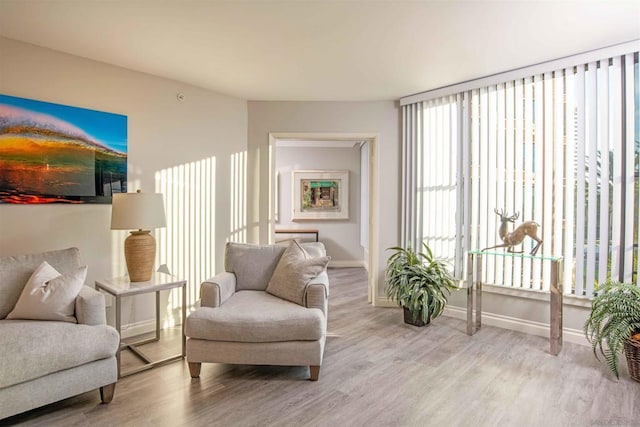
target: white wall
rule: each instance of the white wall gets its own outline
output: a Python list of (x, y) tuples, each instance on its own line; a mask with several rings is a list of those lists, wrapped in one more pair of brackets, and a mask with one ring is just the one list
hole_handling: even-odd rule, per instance
[(370, 196), (369, 191), (369, 158), (370, 154), (369, 149), (369, 142), (364, 142), (360, 148), (360, 175), (361, 179), (360, 188), (360, 194), (361, 202), (360, 207), (361, 211), (360, 230), (360, 243), (363, 250), (367, 251), (369, 246), (369, 200)]
[[(354, 265), (363, 265), (363, 250), (360, 244), (360, 211), (361, 207), (360, 192), (360, 152), (359, 147), (351, 148), (321, 148), (304, 146), (300, 148), (294, 147), (277, 147), (275, 154), (276, 169), (279, 173), (278, 205), (279, 219), (275, 224), (284, 228), (313, 228), (319, 230), (319, 239), (325, 244), (328, 254), (332, 259), (332, 264), (337, 265), (341, 263), (350, 262)], [(295, 222), (292, 219), (292, 174), (293, 170), (349, 170), (349, 220), (299, 220)]]
[[(198, 271), (217, 271), (221, 269), (224, 245), (230, 233), (230, 195), (231, 155), (246, 151), (247, 129), (247, 101), (228, 97), (203, 89), (38, 47), (0, 37), (0, 93), (21, 97), (126, 115), (128, 119), (128, 168), (129, 192), (141, 187), (145, 191), (154, 191), (156, 173), (164, 172), (173, 175), (172, 192), (187, 194), (192, 191), (186, 171), (203, 159), (209, 159), (209, 165), (215, 166), (211, 180), (211, 193), (201, 195), (201, 199), (212, 199), (215, 217), (210, 228), (210, 245)], [(0, 256), (29, 253), (73, 246), (80, 248), (82, 262), (89, 265), (88, 284), (99, 278), (123, 274), (126, 270), (123, 262), (122, 247), (126, 232), (113, 232), (109, 230), (111, 205), (0, 205)], [(159, 248), (157, 263), (168, 263), (172, 272), (185, 277), (194, 277), (194, 269), (188, 257), (194, 238), (192, 229), (185, 226), (191, 216), (188, 199), (179, 202), (183, 208), (175, 218), (164, 232), (175, 236), (180, 245)], [(123, 309), (123, 322), (139, 322), (150, 318), (154, 305), (151, 299), (136, 300), (134, 307)], [(192, 296), (196, 293), (200, 283), (189, 283)], [(176, 97), (178, 91), (186, 97), (181, 103)]]
[(377, 266), (373, 274), (377, 283), (376, 298), (384, 296), (384, 266), (386, 258), (385, 248), (397, 245), (399, 240), (399, 193), (400, 111), (397, 103), (392, 101), (370, 102), (283, 102), (249, 101), (248, 106), (249, 121), (248, 136), (248, 161), (249, 179), (247, 204), (248, 240), (255, 242), (267, 242), (269, 230), (269, 133), (288, 132), (335, 133), (376, 133), (378, 137), (377, 153), (374, 162), (377, 175), (377, 186), (381, 197), (376, 200), (372, 214), (378, 217), (378, 226), (375, 231), (376, 239), (369, 235), (370, 240), (378, 240), (378, 246), (375, 251)]

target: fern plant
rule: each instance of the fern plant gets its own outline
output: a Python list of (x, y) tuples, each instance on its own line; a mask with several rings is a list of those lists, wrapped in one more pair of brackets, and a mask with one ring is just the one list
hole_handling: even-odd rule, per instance
[(410, 248), (394, 247), (387, 249), (395, 252), (388, 259), (385, 274), (387, 284), (386, 293), (390, 299), (397, 302), (400, 306), (409, 310), (415, 322), (420, 314), (423, 323), (428, 323), (429, 319), (438, 317), (444, 309), (451, 290), (456, 289), (455, 282), (445, 262), (434, 258), (432, 250), (423, 242), (424, 252), (416, 252)]
[(593, 298), (591, 312), (584, 328), (587, 339), (591, 342), (595, 357), (599, 360), (599, 354), (603, 356), (608, 366), (617, 378), (619, 378), (618, 365), (618, 356), (623, 350), (624, 342), (635, 333), (640, 332), (640, 288), (634, 284), (622, 283), (609, 280), (599, 287), (597, 296)]

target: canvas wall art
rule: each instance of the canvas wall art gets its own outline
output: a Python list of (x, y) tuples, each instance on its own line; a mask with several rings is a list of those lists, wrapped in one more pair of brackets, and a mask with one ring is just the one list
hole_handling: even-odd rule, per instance
[(0, 203), (23, 204), (68, 203), (111, 203), (112, 193), (127, 192), (127, 116), (15, 97), (0, 94)]
[(292, 171), (293, 198), (292, 203), (293, 208), (292, 219), (295, 220), (349, 219), (348, 205), (349, 192), (349, 171), (298, 171)]

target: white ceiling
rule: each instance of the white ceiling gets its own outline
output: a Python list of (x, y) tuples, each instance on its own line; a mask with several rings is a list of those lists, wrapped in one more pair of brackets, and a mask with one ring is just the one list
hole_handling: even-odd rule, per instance
[(605, 0), (541, 1), (370, 1), (304, 1), (121, 0), (103, 1), (52, 0), (0, 0), (0, 35), (103, 62), (184, 82), (247, 100), (387, 100), (515, 68), (640, 38), (640, 1)]

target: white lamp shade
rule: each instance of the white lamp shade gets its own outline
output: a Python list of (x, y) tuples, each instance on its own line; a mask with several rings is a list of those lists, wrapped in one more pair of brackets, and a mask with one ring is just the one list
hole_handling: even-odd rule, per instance
[(138, 193), (119, 193), (113, 194), (111, 224), (111, 229), (116, 230), (131, 230), (135, 229), (146, 230), (157, 228), (166, 227), (166, 221), (163, 199), (163, 195), (158, 193)]

